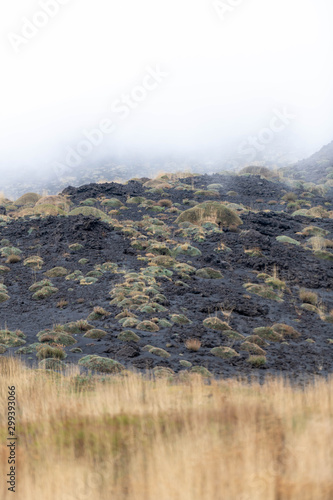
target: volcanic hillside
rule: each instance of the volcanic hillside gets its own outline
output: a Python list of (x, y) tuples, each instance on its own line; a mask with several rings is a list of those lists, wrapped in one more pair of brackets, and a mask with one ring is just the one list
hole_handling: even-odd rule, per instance
[(328, 183), (333, 188), (333, 141), (325, 146), (319, 151), (308, 158), (299, 162), (290, 169), (288, 169), (289, 173), (296, 179), (301, 179), (320, 184)]
[(85, 185), (79, 188), (68, 187), (60, 195), (43, 197), (29, 192), (16, 201), (2, 199), (0, 232), (1, 314), (0, 348), (2, 355), (21, 356), (33, 366), (61, 369), (72, 363), (88, 369), (112, 373), (126, 369), (153, 370), (155, 374), (197, 372), (209, 377), (277, 373), (302, 377), (333, 373), (333, 200), (330, 187), (280, 179), (264, 169), (252, 168), (243, 170), (242, 175), (210, 175), (181, 177), (169, 174), (155, 179), (135, 179), (123, 184), (110, 183)]

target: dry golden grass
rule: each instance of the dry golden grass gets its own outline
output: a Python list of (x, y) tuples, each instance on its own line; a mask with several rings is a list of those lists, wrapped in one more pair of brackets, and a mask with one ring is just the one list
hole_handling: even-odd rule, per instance
[(303, 288), (301, 288), (299, 292), (299, 296), (303, 303), (308, 303), (314, 305), (316, 305), (318, 302), (318, 295), (314, 292), (312, 292)]
[(8, 264), (9, 263), (17, 263), (21, 261), (21, 257), (20, 256), (15, 254), (12, 254), (8, 256), (5, 262)]
[(327, 245), (327, 240), (321, 236), (315, 236), (311, 238), (310, 239), (310, 244), (314, 252), (315, 251), (321, 251), (326, 249)]
[(172, 383), (166, 379), (148, 380), (130, 373), (97, 380), (88, 377), (84, 384), (74, 371), (65, 377), (47, 372), (26, 369), (16, 361), (2, 358), (0, 367), (1, 393), (0, 415), (1, 419), (0, 497), (4, 500), (13, 498), (5, 483), (8, 457), (6, 419), (7, 386), (15, 385), (17, 395), (17, 424), (18, 446), (17, 491), (15, 497), (20, 500), (241, 500), (331, 500), (333, 496), (333, 382), (318, 381), (305, 389), (293, 388), (279, 380), (267, 381), (263, 386), (243, 384), (236, 381), (212, 381), (208, 386), (198, 375)]
[(201, 341), (198, 339), (192, 338), (185, 340), (185, 345), (188, 350), (197, 352), (201, 347)]

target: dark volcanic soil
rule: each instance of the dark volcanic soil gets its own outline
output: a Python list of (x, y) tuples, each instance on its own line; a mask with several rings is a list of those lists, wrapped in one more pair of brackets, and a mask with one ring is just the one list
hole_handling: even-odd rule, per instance
[[(100, 202), (104, 198), (117, 198), (126, 208), (110, 215), (111, 222), (84, 215), (12, 219), (0, 228), (0, 239), (8, 239), (11, 245), (22, 250), (22, 261), (15, 263), (6, 263), (6, 257), (2, 257), (0, 264), (11, 268), (1, 276), (10, 298), (1, 304), (1, 328), (20, 329), (26, 336), (26, 346), (38, 342), (37, 332), (80, 319), (86, 319), (96, 306), (102, 307), (111, 314), (89, 322), (95, 329), (105, 330), (106, 336), (98, 340), (84, 337), (82, 333), (73, 335), (81, 352), (71, 353), (72, 346), (66, 348), (66, 363), (77, 363), (84, 355), (95, 354), (117, 360), (126, 367), (142, 370), (163, 366), (178, 372), (184, 369), (180, 360), (205, 367), (215, 375), (227, 377), (260, 373), (281, 374), (300, 377), (318, 374), (327, 375), (333, 372), (333, 316), (333, 260), (328, 257), (320, 259), (306, 243), (311, 236), (301, 234), (305, 227), (315, 226), (327, 231), (325, 239), (332, 241), (333, 219), (328, 217), (293, 216), (281, 199), (291, 189), (280, 183), (274, 183), (256, 176), (245, 177), (206, 175), (182, 180), (162, 192), (145, 188), (142, 181), (131, 181), (127, 184), (92, 184), (76, 188), (69, 187), (62, 193), (68, 196), (74, 208), (89, 198), (96, 200), (94, 206), (107, 213), (112, 207), (105, 208)], [(115, 295), (109, 295), (128, 278), (128, 273), (141, 273), (151, 267), (151, 260), (159, 254), (150, 246), (141, 250), (133, 244), (133, 240), (167, 246), (171, 250), (180, 244), (188, 243), (200, 251), (200, 255), (178, 254), (176, 260), (195, 269), (187, 274), (171, 266), (161, 269), (155, 286), (161, 297), (153, 303), (162, 305), (149, 312), (143, 312), (130, 305), (109, 304)], [(209, 184), (222, 184), (213, 200), (241, 205), (248, 210), (237, 209), (243, 223), (240, 227), (207, 228), (202, 239), (176, 224), (177, 213), (168, 208), (156, 213), (152, 207), (128, 203), (128, 197), (141, 196), (156, 202), (167, 197), (179, 211), (189, 209), (193, 200), (200, 203), (211, 199), (206, 194), (195, 194), (196, 190), (205, 190)], [(210, 315), (229, 322), (230, 329), (246, 337), (253, 334), (253, 329), (281, 323), (291, 326), (300, 334), (298, 338), (285, 338), (278, 342), (266, 341), (266, 364), (259, 368), (253, 367), (248, 360), (250, 354), (242, 349), (243, 340), (231, 339), (223, 333), (203, 326), (203, 322)], [(67, 270), (67, 276), (76, 271), (84, 277), (106, 261), (116, 265), (113, 269), (102, 272), (95, 283), (87, 285), (64, 277), (49, 278), (58, 291), (45, 299), (35, 300), (29, 286), (46, 278), (45, 272), (61, 265)], [(116, 316), (128, 308), (140, 321), (149, 320), (160, 327), (156, 332), (122, 326)], [(268, 288), (279, 295), (279, 301), (257, 295), (243, 286), (248, 283), (268, 286), (264, 280), (274, 276), (279, 279), (281, 288)], [(301, 287), (318, 294), (318, 302), (313, 311), (305, 309), (299, 295)], [(228, 360), (213, 356), (211, 349), (218, 346), (232, 347), (238, 355)], [(194, 271), (208, 267), (220, 271), (223, 277), (219, 279), (206, 279), (196, 275)], [(38, 254), (44, 261), (42, 268), (36, 271), (24, 265), (24, 258)], [(312, 205), (332, 210), (332, 198), (315, 196), (310, 199)], [(140, 338), (137, 342), (119, 340), (118, 335), (125, 330), (135, 332)], [(164, 358), (142, 349), (148, 344), (165, 350), (169, 356)], [(202, 345), (197, 352), (186, 349), (185, 340), (198, 338)], [(190, 321), (186, 324), (171, 322), (173, 314), (183, 314)], [(21, 355), (32, 364), (38, 363), (35, 352)], [(296, 240), (299, 245), (278, 241), (280, 235)], [(68, 246), (77, 242), (84, 247), (74, 253)], [(133, 285), (143, 279), (140, 275), (129, 282)], [(6, 355), (16, 353), (17, 347), (7, 349)], [(145, 295), (150, 284), (146, 282), (143, 291), (137, 292)], [(159, 323), (163, 318), (171, 323), (169, 327)], [(56, 306), (62, 300), (68, 303), (62, 308)], [(89, 259), (87, 263), (79, 262), (83, 258)], [(329, 246), (326, 251), (333, 256)]]

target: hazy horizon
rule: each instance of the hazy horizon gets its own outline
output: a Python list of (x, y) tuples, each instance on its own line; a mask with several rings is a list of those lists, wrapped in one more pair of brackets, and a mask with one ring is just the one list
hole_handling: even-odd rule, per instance
[(2, 80), (0, 134), (0, 171), (4, 182), (13, 175), (21, 175), (32, 170), (45, 174), (81, 166), (114, 159), (126, 161), (131, 158), (148, 161), (163, 157), (218, 164), (237, 158), (243, 163), (257, 161), (275, 149), (292, 158), (304, 158), (332, 140), (331, 93), (333, 76), (329, 52), (333, 39), (330, 22), (333, 7), (328, 0), (319, 0), (315, 3), (308, 0), (243, 0), (171, 0), (167, 3), (156, 0), (128, 1), (121, 4), (104, 0), (52, 0), (28, 1), (18, 0), (14, 3), (0, 6), (2, 41), (1, 46)]

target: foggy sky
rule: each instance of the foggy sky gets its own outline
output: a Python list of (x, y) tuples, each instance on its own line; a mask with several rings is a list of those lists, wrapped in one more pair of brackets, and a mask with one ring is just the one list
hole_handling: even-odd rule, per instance
[[(333, 6), (330, 0), (228, 0), (217, 3), (212, 0), (22, 0), (1, 3), (0, 10), (1, 43), (0, 170), (2, 178), (16, 170), (23, 174), (26, 168), (50, 169), (54, 163), (65, 164), (70, 154), (85, 140), (95, 140), (91, 152), (84, 159), (85, 163), (117, 154), (142, 154), (146, 156), (177, 154), (207, 158), (246, 150), (249, 137), (255, 137), (274, 123), (272, 142), (280, 133), (274, 113), (285, 111), (294, 117), (280, 132), (292, 137), (292, 145), (311, 153), (333, 139), (332, 88), (333, 78), (331, 53), (333, 38), (331, 27)], [(103, 123), (107, 132), (102, 132), (102, 140), (95, 131)]]

